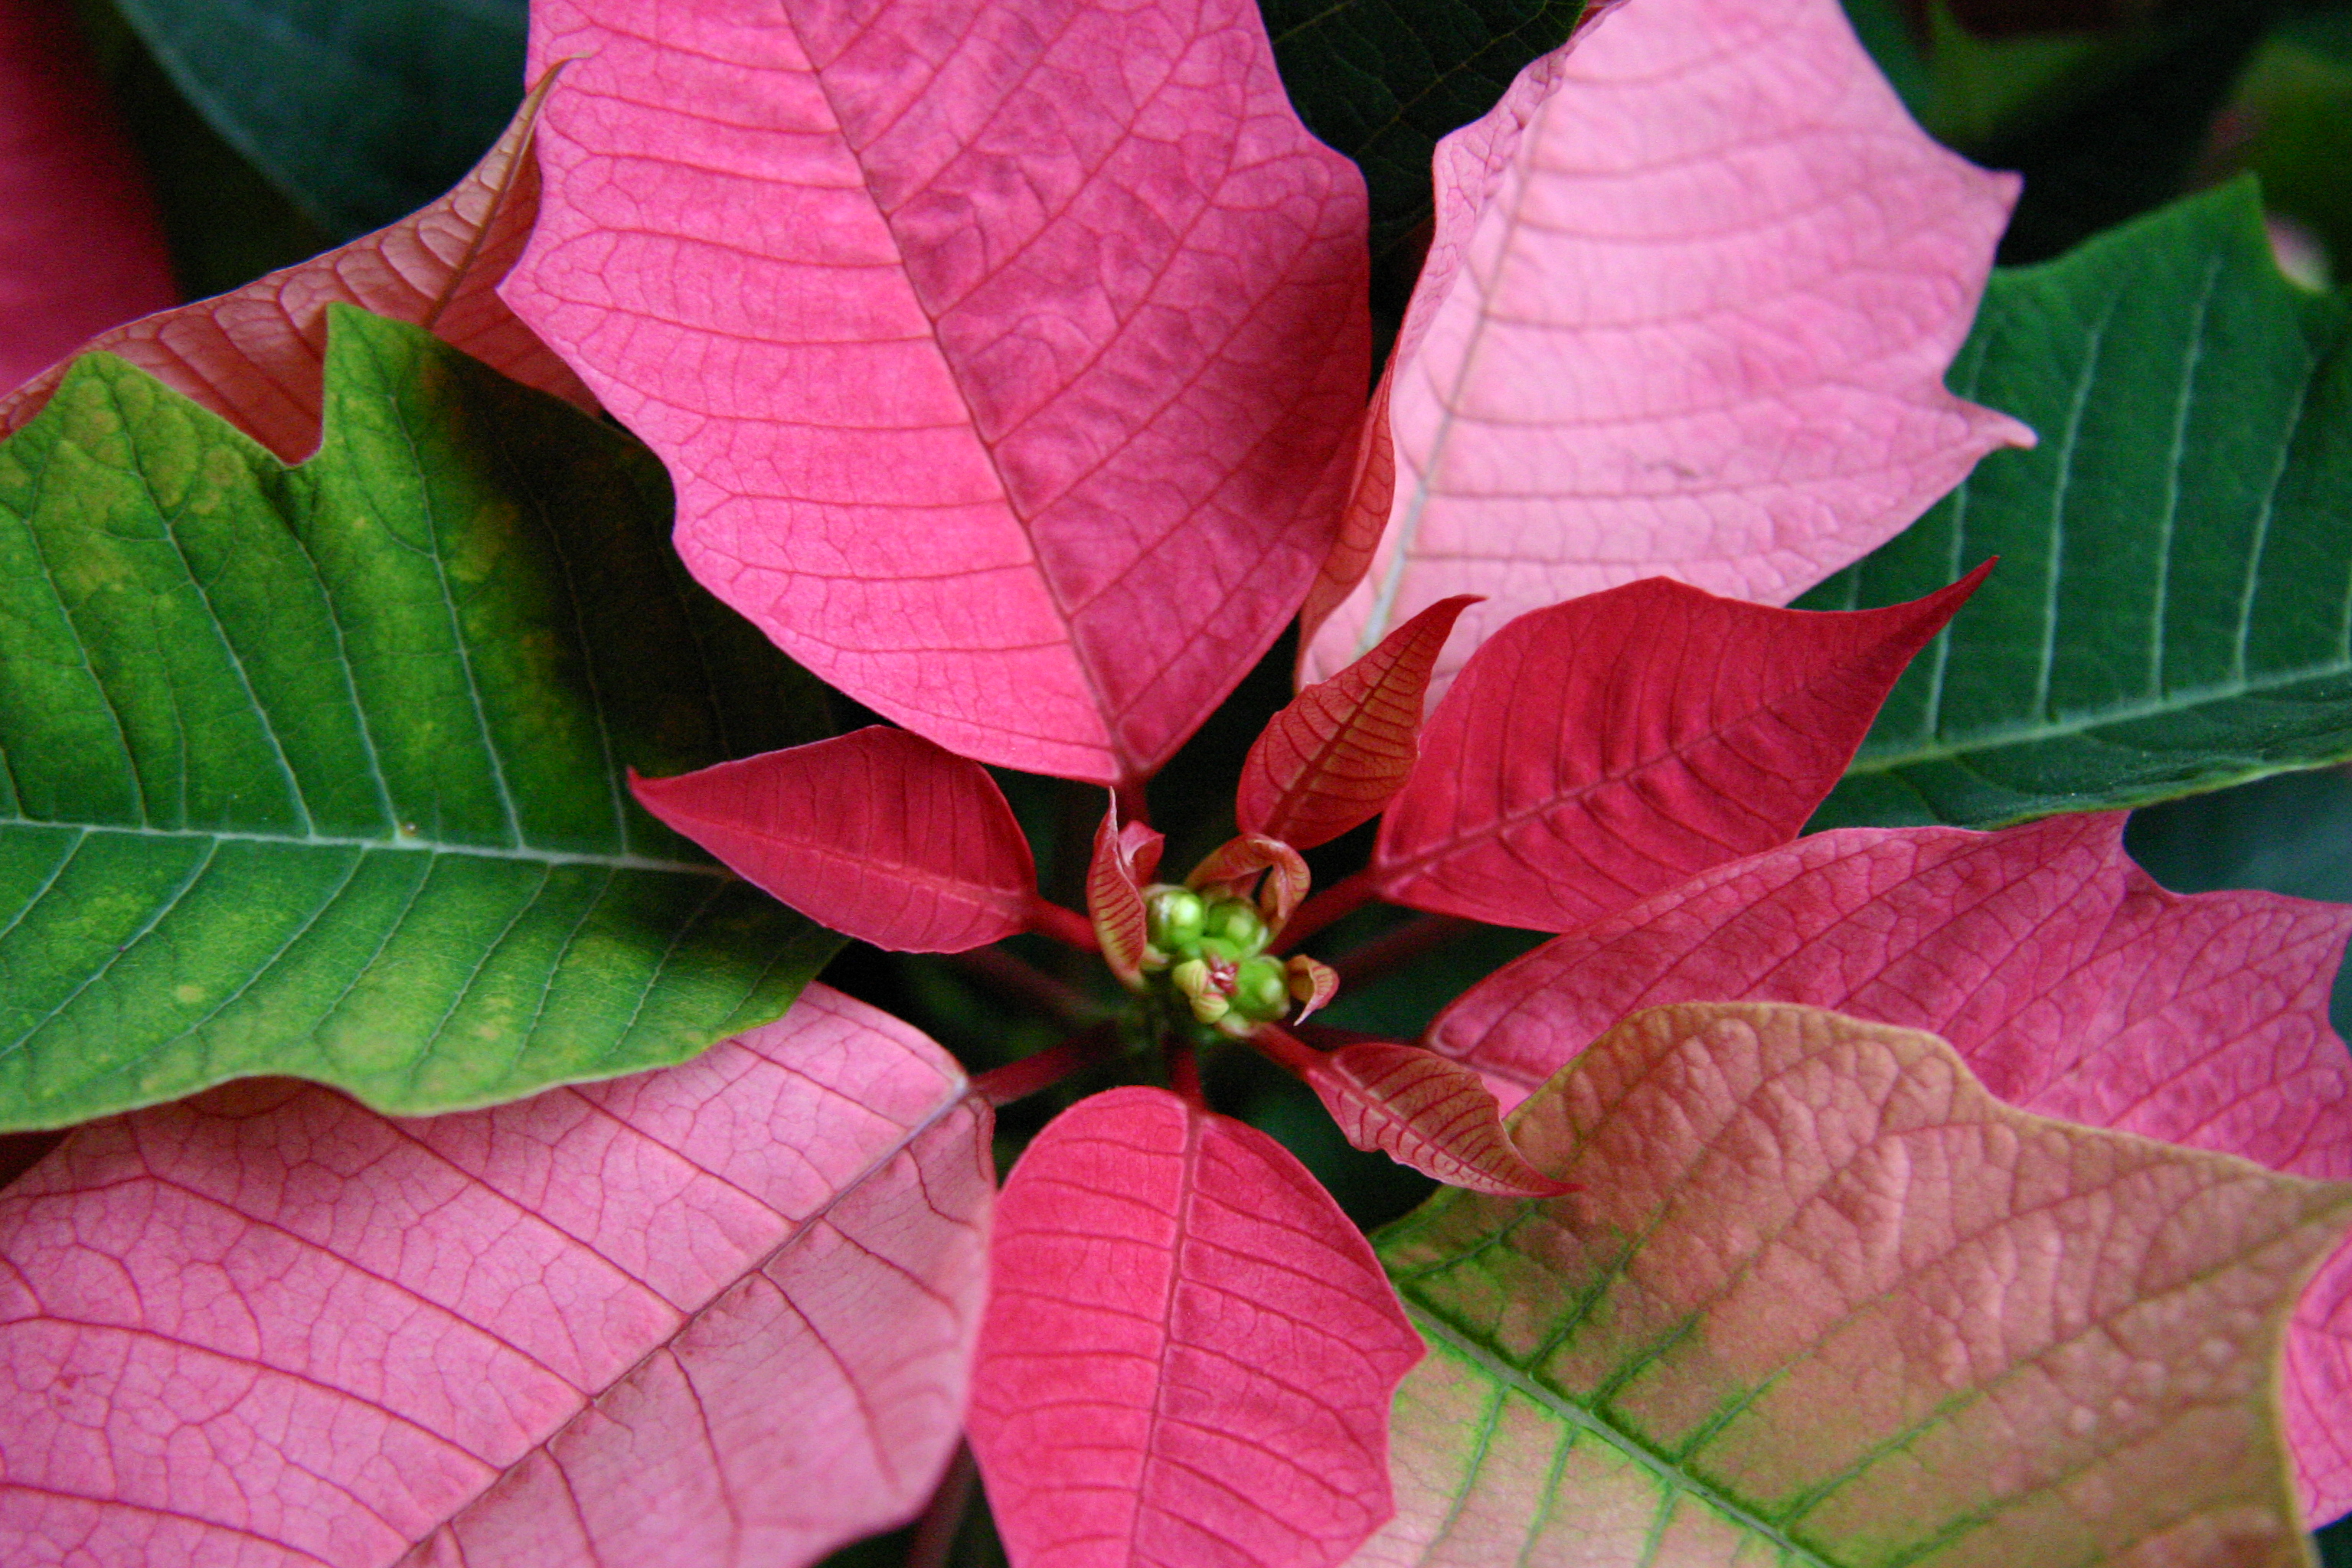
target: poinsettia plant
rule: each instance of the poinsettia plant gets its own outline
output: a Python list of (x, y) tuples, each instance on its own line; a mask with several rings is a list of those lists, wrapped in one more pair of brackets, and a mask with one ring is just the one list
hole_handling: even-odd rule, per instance
[[(2041, 269), (1986, 279), (2015, 188), (1923, 136), (1827, 0), (1636, 0), (1549, 20), (1410, 180), (1380, 177), (1406, 114), (1340, 153), (1301, 123), (1296, 61), (1327, 23), (1236, 5), (539, 0), (521, 113), (473, 176), (414, 217), (224, 297), (131, 321), (0, 402), (8, 660), (0, 669), (6, 1126), (79, 1128), (0, 1197), (0, 1534), (8, 1562), (801, 1563), (921, 1516), (915, 1560), (940, 1562), (976, 1469), (1013, 1563), (2290, 1562), (2351, 1499), (2352, 1066), (2325, 1012), (2352, 910), (2258, 892), (2167, 893), (2125, 858), (2119, 807), (2347, 751), (2344, 309), (2279, 278), (2242, 186), (2189, 201)], [(961, 961), (1067, 1037), (971, 1073), (910, 1021), (812, 980), (840, 940)], [(1217, 1089), (1251, 1058), (1303, 1084), (1348, 1141), (1438, 1183), (1428, 1203), (1369, 1240), (1311, 1172)], [(1355, 986), (1477, 922), (1545, 935), (1405, 1040), (1333, 1025)], [(1151, 787), (1296, 621), (1295, 682), (1228, 773), (1174, 796)], [(1066, 781), (1059, 900), (1003, 787)], [(1414, 253), (1427, 246), (1375, 379), (1373, 283)], [(1419, 912), (1382, 939), (1346, 942), (1370, 904)], [(886, 721), (829, 734), (824, 685)]]

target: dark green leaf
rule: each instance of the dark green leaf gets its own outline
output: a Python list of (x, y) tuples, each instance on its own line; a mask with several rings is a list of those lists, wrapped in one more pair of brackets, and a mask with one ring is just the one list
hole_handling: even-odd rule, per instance
[(721, 871), (635, 806), (621, 770), (669, 773), (810, 737), (822, 694), (751, 631), (688, 584), (667, 545), (668, 491), (657, 464), (623, 436), (497, 375), (415, 328), (333, 308), (322, 449), (291, 470), (219, 419), (110, 356), (87, 356), (36, 420), (0, 448), (0, 1127), (58, 1125), (250, 1074), (288, 1074), (335, 1084), (389, 1111), (440, 1110), (675, 1061), (782, 1010), (835, 942)]
[(1259, 0), (1288, 95), (1303, 121), (1321, 139), (1356, 161), (1363, 170), (1370, 194), (1376, 305), (1400, 315), (1427, 240), (1416, 232), (1432, 213), (1432, 156), (1438, 138), (1487, 112), (1523, 66), (1567, 40), (1585, 9), (1585, 0)]
[(1977, 325), (1948, 377), (1957, 393), (2021, 416), (2041, 434), (2037, 450), (1997, 452), (1906, 533), (1801, 600), (1809, 608), (1897, 603), (1952, 579), (1990, 553), (2003, 558), (1990, 580), (1899, 683), (1850, 771), (1811, 826), (1945, 822), (1982, 827), (2059, 811), (2137, 805), (2352, 755), (2352, 358), (2345, 304), (2287, 284), (2271, 262), (2253, 189), (2242, 183), (2172, 206), (2043, 268), (1995, 274)]
[(457, 182), (501, 132), (521, 99), (527, 6), (522, 0), (119, 0), (121, 11), (181, 90), (211, 125), (338, 240), (388, 224), (431, 201)]

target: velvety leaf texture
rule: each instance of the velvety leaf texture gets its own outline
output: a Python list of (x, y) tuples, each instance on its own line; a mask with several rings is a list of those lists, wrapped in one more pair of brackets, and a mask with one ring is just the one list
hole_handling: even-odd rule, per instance
[(254, 1073), (316, 1078), (395, 1111), (446, 1110), (672, 1062), (779, 1013), (836, 943), (712, 865), (627, 799), (625, 766), (667, 772), (808, 736), (822, 694), (677, 571), (662, 537), (668, 496), (658, 469), (636, 447), (560, 404), (509, 384), (418, 330), (340, 307), (327, 367), (327, 435), (319, 458), (290, 470), (214, 416), (116, 359), (86, 357), (35, 422), (0, 446), (0, 1126), (62, 1125)]
[(1247, 753), (1236, 798), (1236, 820), (1243, 833), (1265, 835), (1303, 849), (1325, 843), (1377, 815), (1402, 786), (1419, 752), (1419, 735), (1431, 672), (1457, 616), (1473, 601), (1460, 596), (1428, 607), (1331, 679), (1308, 688), (1276, 715)]
[(200, 107), (208, 123), (338, 238), (394, 222), (444, 193), (496, 141), (521, 97), (527, 6), (520, 0), (362, 0), (322, 7), (297, 0), (125, 0), (121, 9), (191, 103)]
[(1384, 818), (1370, 872), (1381, 897), (1415, 908), (1540, 930), (1568, 931), (1701, 870), (1790, 838), (1845, 765), (1889, 685), (1982, 578), (1982, 571), (1913, 605), (1847, 616), (1817, 616), (1727, 600), (1664, 578), (1650, 579), (1524, 616), (1482, 647), (1429, 721), (1421, 762)]
[(1974, 333), (1951, 371), (1955, 389), (2015, 411), (2042, 432), (2037, 451), (1999, 455), (1909, 532), (1804, 601), (1832, 608), (1906, 596), (1938, 578), (1951, 562), (1999, 552), (2006, 564), (1984, 595), (1896, 689), (1818, 826), (1945, 821), (1980, 827), (2057, 811), (2132, 805), (2352, 754), (2352, 341), (2345, 301), (2290, 286), (2272, 261), (2254, 189), (2242, 184), (2190, 199), (2090, 242), (2054, 264), (1996, 275)]
[(679, 1068), (433, 1121), (388, 1121), (317, 1088), (247, 1084), (85, 1129), (0, 1199), (0, 1553), (12, 1563), (651, 1565), (788, 1568), (918, 1510), (955, 1446), (986, 1267), (989, 1115), (945, 1054), (904, 1025), (817, 986), (788, 1016)]
[(1037, 897), (1032, 852), (1002, 792), (982, 766), (904, 731), (875, 725), (846, 735), (667, 779), (634, 779), (634, 794), (656, 816), (720, 858), (739, 874), (826, 927), (888, 950), (959, 952), (1029, 929)]
[(679, 487), (679, 546), (694, 573), (814, 672), (893, 720), (979, 761), (1104, 782), (1138, 782), (1167, 757), (1274, 641), (1330, 542), (1366, 378), (1362, 188), (1354, 170), (1297, 125), (1246, 0), (1111, 9), (1079, 0), (891, 0), (779, 10), (740, 0), (684, 13), (640, 0), (544, 0), (535, 20), (533, 67), (581, 56), (551, 97), (539, 142), (548, 190), (530, 250), (504, 292), (618, 415), (661, 452)]
[[(2247, 1157), (2297, 1175), (2352, 1179), (2352, 1058), (2326, 1021), (2329, 983), (2352, 928), (2352, 909), (2248, 892), (2170, 895), (2129, 865), (2120, 851), (2120, 817), (2076, 815), (1992, 836), (1952, 830), (1850, 830), (1817, 836), (1715, 871), (1538, 950), (1473, 989), (1432, 1026), (1430, 1046), (1477, 1068), (1512, 1105), (1627, 1013), (1656, 1005), (1717, 999), (1804, 1003), (1946, 1037), (1995, 1094), (2030, 1110)], [(2306, 1289), (2290, 1341), (2286, 1414), (2308, 1519), (2324, 1521), (2352, 1503), (2352, 1250), (2346, 1252)]]
[(1415, 231), (1432, 216), (1430, 170), (1439, 138), (1488, 112), (1525, 65), (1566, 42), (1589, 8), (1584, 0), (1485, 0), (1441, 6), (1408, 0), (1259, 0), (1287, 94), (1310, 131), (1356, 161), (1365, 176), (1370, 204), (1371, 252), (1381, 279), (1402, 273), (1400, 294), (1418, 259)]
[(1563, 1186), (1526, 1163), (1501, 1124), (1496, 1100), (1474, 1069), (1442, 1055), (1393, 1042), (1374, 1040), (1349, 1043), (1311, 1063), (1306, 1078), (1350, 1143), (1360, 1149), (1381, 1152), (1441, 1182), (1475, 1191), (1506, 1195), (1557, 1195)]
[(80, 341), (120, 321), (169, 306), (176, 298), (169, 258), (143, 174), (80, 42), (70, 6), (49, 0), (6, 0), (0, 4), (0, 391), (13, 386), (70, 352)]
[[(1993, 446), (2032, 438), (2014, 420), (1953, 398), (1939, 379), (1968, 329), (2015, 182), (1974, 169), (1920, 133), (1854, 39), (1835, 0), (1639, 0), (1527, 69), (1489, 115), (1449, 137), (1438, 153), (1436, 237), (1388, 373), (1397, 479), (1369, 573), (1311, 639), (1307, 672), (1326, 677), (1423, 606), (1459, 593), (1485, 595), (1439, 671), (1440, 686), (1485, 637), (1525, 611), (1658, 573), (1738, 597), (1781, 603), (1899, 531)], [(1334, 571), (1356, 570), (1360, 542), (1335, 556)]]
[(1016, 1565), (1191, 1568), (1200, 1563), (1305, 1568), (1340, 1563), (1390, 1511), (1386, 1422), (1396, 1383), (1423, 1354), (1363, 1237), (1303, 1167), (1264, 1132), (1189, 1107), (1167, 1091), (1135, 1086), (1092, 1097), (1055, 1121), (1024, 1152), (999, 1198), (990, 1300), (974, 1370), (971, 1436), (1002, 1535)]
[[(429, 323), (438, 337), (514, 379), (593, 410), (594, 402), (570, 369), (507, 310), (493, 289), (527, 241), (537, 209), (538, 174), (525, 146), (527, 127), (518, 122), (449, 195), (396, 224), (220, 296), (148, 316), (101, 334), (84, 346), (124, 358), (228, 421), (290, 464), (317, 450), (330, 305), (340, 301), (400, 321)], [(21, 427), (39, 411), (68, 372), (62, 363), (0, 399), (0, 434)], [(91, 323), (56, 347), (62, 354), (98, 323)]]
[(2290, 1565), (2308, 1561), (2293, 1496), (2273, 1456), (2278, 1340), (2296, 1284), (2352, 1217), (2352, 1188), (2282, 1177), (2235, 1160), (2026, 1115), (1994, 1100), (1935, 1037), (1808, 1009), (1747, 1004), (1658, 1008), (1613, 1029), (1521, 1110), (1514, 1132), (1532, 1161), (1586, 1188), (1538, 1205), (1447, 1192), (1382, 1236), (1381, 1252), (1435, 1352), (1402, 1390), (1395, 1427), (1399, 1516), (1357, 1561), (1381, 1565), (1513, 1562), (1868, 1564), (1916, 1562), (2026, 1568), (2095, 1561)]

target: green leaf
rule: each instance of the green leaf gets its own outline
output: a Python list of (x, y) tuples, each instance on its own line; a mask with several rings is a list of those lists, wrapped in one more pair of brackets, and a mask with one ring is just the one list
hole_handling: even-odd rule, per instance
[(2055, 812), (2138, 805), (2352, 755), (2352, 329), (2343, 300), (2308, 293), (2283, 279), (2270, 258), (2252, 184), (2242, 183), (2177, 205), (2041, 268), (1995, 273), (1976, 326), (1948, 377), (1955, 392), (2021, 416), (2041, 435), (2036, 450), (1997, 452), (1905, 534), (1798, 601), (1805, 608), (1843, 608), (1902, 602), (1997, 553), (2002, 564), (1898, 684), (1849, 772), (1810, 826), (1942, 822), (1984, 827)]
[(121, 10), (180, 89), (211, 125), (339, 241), (396, 220), (455, 185), (503, 130), (521, 99), (527, 8), (522, 0), (116, 0)]
[(1535, 1563), (1801, 1565), (1805, 1568), (2307, 1561), (2276, 1426), (2281, 1336), (2303, 1279), (2352, 1215), (2352, 1188), (2282, 1177), (2231, 1157), (2034, 1117), (1997, 1102), (1936, 1037), (1803, 1007), (1689, 1005), (1640, 1013), (1595, 1043), (1520, 1110), (1513, 1132), (1530, 1162), (1584, 1190), (1536, 1203), (1447, 1191), (1375, 1242), (1433, 1352), (1401, 1388), (1391, 1441), (1399, 1513), (1354, 1561), (1360, 1565)]
[(327, 1081), (395, 1113), (438, 1111), (673, 1062), (782, 1011), (836, 941), (728, 876), (634, 805), (622, 770), (667, 773), (811, 737), (823, 695), (751, 629), (689, 584), (667, 545), (668, 489), (657, 464), (626, 437), (498, 375), (413, 327), (332, 307), (321, 451), (290, 470), (226, 423), (115, 358), (85, 356), (42, 414), (0, 449), (0, 1127), (57, 1126), (257, 1073)]
[(1393, 314), (1400, 314), (1427, 240), (1414, 233), (1432, 214), (1432, 159), (1437, 139), (1488, 111), (1524, 65), (1566, 42), (1585, 10), (1585, 0), (1259, 0), (1287, 93), (1302, 120), (1319, 138), (1359, 163), (1367, 181), (1376, 294)]

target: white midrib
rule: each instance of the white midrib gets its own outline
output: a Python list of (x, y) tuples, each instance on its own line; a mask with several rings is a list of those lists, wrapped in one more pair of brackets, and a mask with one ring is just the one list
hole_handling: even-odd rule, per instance
[(1959, 741), (1926, 742), (1883, 752), (1865, 752), (1850, 765), (1848, 774), (1883, 773), (1921, 763), (1967, 757), (2002, 745), (2031, 742), (2086, 732), (2105, 726), (2147, 718), (2171, 716), (2199, 705), (2266, 694), (2308, 680), (2352, 674), (2352, 662), (2341, 658), (2250, 678), (2233, 678), (2084, 711), (2063, 719), (2021, 721), (1973, 731)]
[(286, 848), (339, 848), (384, 852), (415, 853), (523, 862), (541, 866), (590, 866), (601, 868), (683, 874), (726, 879), (733, 874), (716, 864), (677, 861), (625, 854), (605, 854), (457, 843), (426, 839), (404, 833), (380, 838), (301, 834), (276, 834), (238, 830), (179, 829), (44, 821), (19, 817), (0, 819), (0, 834), (16, 827), (191, 843), (249, 843)]

